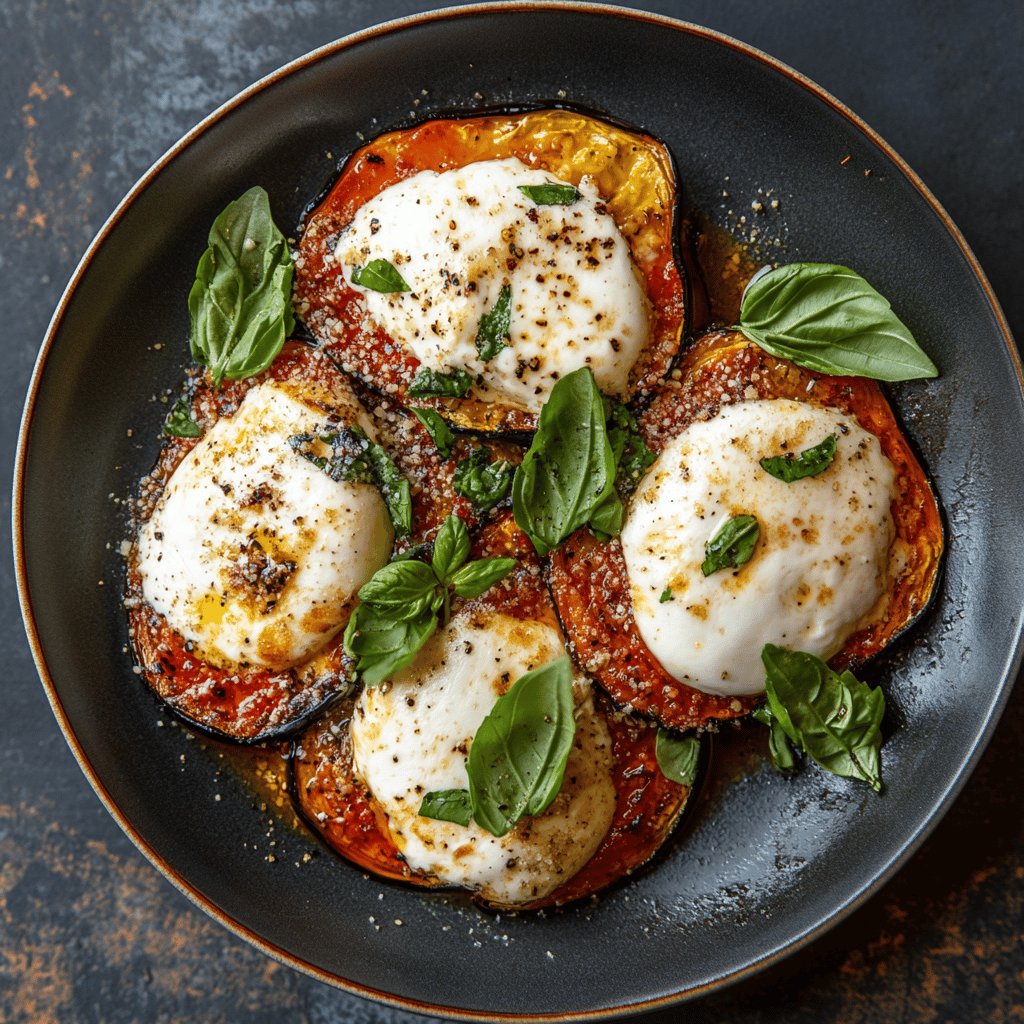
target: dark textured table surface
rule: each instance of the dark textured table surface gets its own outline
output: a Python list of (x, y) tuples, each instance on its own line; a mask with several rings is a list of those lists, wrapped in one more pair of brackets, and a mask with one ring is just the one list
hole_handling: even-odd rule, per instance
[[(52, 308), (92, 235), (142, 171), (196, 121), (248, 83), (315, 46), (378, 21), (435, 7), (412, 0), (144, 0), (4, 0), (0, 5), (0, 175), (2, 346), (8, 369), (0, 378), (3, 530), (8, 531), (11, 463), (23, 395)], [(3, 741), (0, 745), (0, 1021), (367, 1021), (406, 1024), (420, 1018), (346, 995), (271, 961), (205, 917), (151, 868), (102, 809), (63, 741), (40, 686), (22, 633), (11, 563), (0, 561), (0, 643), (6, 659)], [(1024, 86), (1024, 9), (1015, 1), (829, 4), (811, 0), (783, 3), (652, 0), (642, 6), (722, 30), (773, 54), (820, 83), (861, 115), (909, 161), (958, 223), (983, 265), (1018, 337), (1024, 337)], [(645, 1018), (652, 1021), (880, 1022), (1024, 1021), (1024, 830), (1023, 826), (1024, 690), (1018, 689), (974, 777), (931, 838), (886, 888), (825, 938), (766, 973), (686, 1007)]]

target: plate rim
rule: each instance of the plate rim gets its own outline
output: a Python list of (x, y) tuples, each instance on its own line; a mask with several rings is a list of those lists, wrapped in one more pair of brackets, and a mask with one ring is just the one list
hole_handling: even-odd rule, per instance
[(22, 618), (35, 666), (54, 716), (75, 759), (103, 806), (137, 849), (174, 888), (215, 921), (274, 960), (346, 992), (399, 1009), (464, 1021), (599, 1021), (683, 1004), (752, 976), (812, 943), (881, 890), (915, 853), (945, 815), (973, 773), (1006, 706), (1024, 660), (1024, 635), (1019, 636), (1006, 660), (1007, 672), (962, 768), (903, 847), (873, 879), (851, 895), (828, 918), (741, 968), (689, 989), (606, 1009), (569, 1012), (512, 1014), (451, 1007), (397, 995), (340, 977), (279, 947), (235, 919), (177, 873), (139, 833), (120, 810), (86, 756), (60, 700), (41, 645), (30, 598), (25, 554), (24, 487), (35, 404), (48, 359), (74, 293), (98, 251), (133, 204), (171, 162), (227, 115), (281, 80), (366, 41), (425, 24), (482, 15), (521, 12), (558, 12), (634, 20), (705, 39), (757, 61), (796, 84), (837, 113), (888, 157), (936, 215), (956, 244), (983, 293), (1005, 344), (1024, 405), (1024, 366), (1004, 312), (970, 245), (934, 194), (895, 149), (851, 109), (811, 79), (757, 47), (705, 26), (636, 8), (577, 0), (491, 0), (435, 9), (376, 24), (321, 45), (289, 61), (235, 94), (198, 122), (151, 164), (113, 209), (84, 252), (56, 306), (33, 367), (20, 422), (14, 467), (11, 510), (15, 580)]

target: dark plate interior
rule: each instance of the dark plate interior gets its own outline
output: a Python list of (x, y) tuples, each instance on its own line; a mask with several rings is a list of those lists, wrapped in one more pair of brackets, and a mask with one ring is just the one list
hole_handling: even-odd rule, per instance
[[(1015, 557), (1024, 463), (1024, 418), (1019, 371), (999, 312), (954, 228), (887, 149), (820, 92), (760, 55), (700, 29), (608, 10), (506, 7), (429, 16), (328, 47), (250, 91), (191, 134), (134, 190), (87, 258), (57, 314), (34, 379), (22, 441), (15, 529), (29, 630), (56, 711), (88, 774), (128, 833), (196, 900), (230, 926), (288, 961), (363, 994), (468, 1014), (584, 1014), (692, 994), (765, 962), (824, 928), (884, 880), (933, 823), (969, 770), (1005, 698), (1020, 644), (1024, 580)], [(209, 223), (227, 201), (257, 182), (269, 189), (279, 224), (294, 225), (344, 153), (381, 131), (436, 112), (554, 101), (576, 103), (638, 125), (669, 143), (690, 203), (726, 223), (770, 187), (781, 201), (779, 257), (853, 264), (887, 295), (941, 368), (940, 380), (894, 387), (892, 397), (927, 461), (948, 514), (949, 552), (940, 599), (922, 624), (872, 670), (888, 691), (895, 730), (884, 752), (885, 796), (811, 770), (788, 782), (772, 774), (754, 741), (730, 730), (718, 740), (711, 782), (668, 858), (597, 902), (546, 917), (485, 917), (460, 899), (408, 891), (367, 879), (305, 837), (276, 826), (276, 860), (268, 861), (267, 819), (212, 744), (190, 741), (182, 730), (158, 726), (160, 707), (130, 672), (120, 588), (118, 545), (126, 531), (122, 499), (152, 463), (165, 406), (151, 397), (179, 386), (187, 359), (185, 299)]]

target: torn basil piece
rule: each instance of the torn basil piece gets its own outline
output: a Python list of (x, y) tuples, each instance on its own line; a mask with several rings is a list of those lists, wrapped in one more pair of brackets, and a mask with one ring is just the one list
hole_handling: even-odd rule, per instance
[(805, 449), (797, 455), (790, 453), (785, 455), (762, 458), (759, 464), (770, 475), (784, 482), (789, 483), (819, 475), (831, 464), (835, 456), (838, 435), (832, 434), (815, 446)]
[(469, 790), (445, 790), (427, 793), (422, 800), (418, 813), (421, 816), (437, 820), (452, 822), (467, 827), (471, 822), (472, 812)]
[(410, 292), (410, 287), (393, 264), (386, 259), (375, 259), (363, 266), (353, 268), (350, 279), (351, 283), (367, 289), (382, 293)]
[(410, 411), (428, 432), (442, 458), (447, 458), (451, 455), (455, 442), (455, 436), (446, 422), (436, 410), (420, 407), (410, 407)]
[(536, 185), (525, 185), (517, 186), (520, 192), (537, 205), (571, 205), (579, 199), (581, 194), (577, 188), (571, 185), (548, 182)]
[(168, 436), (183, 438), (192, 438), (199, 437), (202, 431), (199, 425), (192, 416), (190, 402), (183, 396), (175, 404), (168, 415), (163, 426), (163, 433)]
[(501, 289), (498, 297), (491, 309), (481, 317), (476, 340), (476, 347), (482, 360), (489, 361), (510, 344), (511, 309), (511, 287), (506, 283)]
[(725, 568), (736, 568), (749, 561), (753, 554), (760, 532), (758, 520), (753, 515), (740, 515), (726, 520), (707, 543), (705, 550), (705, 558), (701, 566), (701, 571), (705, 577)]
[(436, 397), (450, 397), (461, 398), (467, 394), (472, 384), (472, 377), (463, 370), (458, 369), (447, 372), (421, 367), (416, 373), (407, 391), (408, 396), (413, 398)]

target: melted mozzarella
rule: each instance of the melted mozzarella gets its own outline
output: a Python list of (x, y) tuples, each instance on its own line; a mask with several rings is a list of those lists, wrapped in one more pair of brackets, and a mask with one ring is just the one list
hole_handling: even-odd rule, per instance
[(138, 563), (144, 599), (212, 663), (231, 665), (240, 663), (279, 669), (297, 664), (318, 651), (345, 624), (355, 591), (387, 561), (393, 541), (392, 529), (381, 494), (370, 484), (336, 482), (293, 449), (287, 439), (296, 434), (323, 432), (328, 414), (361, 427), (372, 436), (372, 425), (347, 387), (326, 388), (269, 381), (249, 390), (234, 416), (221, 418), (179, 464), (154, 512), (141, 531), (138, 543)]
[[(647, 303), (624, 238), (587, 179), (579, 187), (581, 198), (569, 205), (534, 205), (517, 187), (555, 181), (548, 173), (508, 159), (479, 162), (441, 173), (423, 171), (384, 190), (359, 210), (334, 251), (348, 281), (353, 268), (382, 257), (394, 264), (412, 290), (404, 293), (383, 293), (362, 289), (370, 316), (427, 367), (441, 370), (464, 369), (478, 380), (477, 393), (486, 400), (498, 400), (536, 411), (559, 376), (589, 364), (603, 392), (624, 395), (629, 375), (648, 337)], [(511, 344), (489, 361), (480, 360), (475, 341), (482, 316), (493, 307), (504, 284), (511, 285)]]
[[(894, 534), (890, 505), (896, 496), (894, 468), (881, 451), (878, 439), (841, 412), (786, 400), (766, 400), (730, 405), (709, 421), (696, 422), (668, 444), (642, 480), (630, 506), (622, 540), (636, 624), (645, 643), (671, 676), (705, 692), (726, 695), (752, 694), (765, 688), (760, 652), (766, 642), (827, 657), (837, 652), (851, 634), (877, 616), (887, 588)], [(742, 514), (756, 515), (761, 531), (752, 559), (737, 569), (724, 569), (704, 578), (701, 569), (706, 544), (727, 519)], [(833, 463), (820, 475), (785, 484), (759, 467), (760, 458), (802, 451), (835, 433), (838, 446)], [(672, 600), (659, 600), (668, 588)]]
[(565, 654), (562, 634), (550, 625), (494, 613), (463, 613), (427, 644), (411, 667), (394, 677), (388, 685), (363, 690), (350, 726), (355, 769), (387, 816), (392, 837), (411, 868), (449, 883), (478, 890), (491, 901), (508, 905), (524, 903), (545, 896), (574, 875), (591, 858), (610, 827), (615, 805), (610, 737), (603, 717), (595, 711), (590, 684), (580, 675), (574, 679), (577, 730), (560, 794), (542, 815), (524, 818), (506, 835), (498, 839), (472, 821), (468, 827), (418, 816), (418, 809), (426, 792), (469, 788), (465, 762), (474, 735), (495, 702), (520, 676)]

